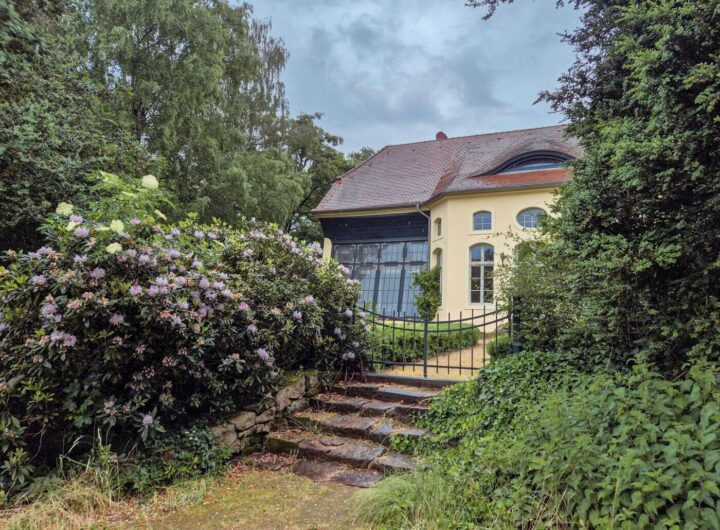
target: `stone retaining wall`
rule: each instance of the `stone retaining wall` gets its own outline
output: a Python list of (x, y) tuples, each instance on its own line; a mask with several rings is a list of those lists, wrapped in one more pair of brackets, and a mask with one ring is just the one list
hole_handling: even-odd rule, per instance
[(248, 453), (262, 449), (266, 437), (273, 426), (285, 423), (285, 416), (309, 407), (309, 398), (319, 393), (321, 386), (317, 373), (312, 373), (300, 373), (289, 377), (286, 383), (282, 385), (276, 394), (261, 402), (247, 407), (221, 424), (211, 427), (211, 431), (219, 441), (230, 448), (233, 454)]

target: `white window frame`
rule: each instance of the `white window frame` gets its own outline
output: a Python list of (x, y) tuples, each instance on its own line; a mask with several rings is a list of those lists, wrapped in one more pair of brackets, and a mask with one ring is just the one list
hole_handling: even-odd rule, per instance
[[(472, 306), (481, 306), (494, 305), (496, 296), (494, 278), (495, 268), (494, 258), (495, 254), (495, 249), (493, 245), (488, 243), (478, 243), (469, 247), (468, 252), (469, 263), (468, 272), (468, 290), (469, 304)], [(478, 266), (480, 267), (480, 297), (480, 302), (473, 302), (472, 297), (473, 292), (472, 283), (473, 283), (472, 268)], [(492, 249), (493, 253), (493, 261), (485, 260), (485, 252), (483, 252), (483, 261), (473, 261), (472, 256), (472, 250), (477, 247), (488, 247)], [(492, 266), (492, 279), (493, 283), (492, 294), (492, 301), (488, 302), (486, 298), (485, 281), (486, 267)]]

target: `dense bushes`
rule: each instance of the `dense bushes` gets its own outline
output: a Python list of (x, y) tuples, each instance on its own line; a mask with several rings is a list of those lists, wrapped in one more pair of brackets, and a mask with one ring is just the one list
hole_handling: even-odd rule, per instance
[(469, 382), (448, 387), (443, 394), (444, 398), (432, 403), (429, 413), (420, 418), (418, 422), (436, 432), (435, 441), (439, 444), (456, 441), (466, 437), (479, 436), (488, 431), (502, 430), (509, 427), (527, 401), (537, 402), (560, 386), (569, 384), (580, 376), (580, 372), (562, 354), (552, 353), (524, 352), (502, 358), (480, 370), (477, 378)]
[[(431, 453), (428, 466), (411, 475), (382, 483), (379, 488), (366, 494), (360, 510), (366, 518), (389, 527), (436, 528), (525, 528), (548, 527), (593, 528), (715, 528), (720, 518), (718, 475), (720, 471), (720, 440), (716, 437), (720, 418), (720, 374), (716, 365), (700, 362), (681, 380), (669, 381), (640, 365), (631, 375), (582, 374), (571, 371), (551, 382), (528, 355), (502, 359), (482, 372), (496, 371), (491, 377), (449, 389), (426, 422), (448, 438), (454, 434), (459, 445)], [(522, 377), (524, 366), (538, 377)], [(472, 398), (493, 395), (476, 405)]]
[(62, 204), (44, 227), (48, 245), (28, 254), (10, 252), (7, 268), (0, 270), (0, 442), (3, 452), (0, 485), (3, 489), (18, 489), (31, 475), (52, 466), (60, 453), (85, 451), (97, 432), (120, 453), (127, 453), (132, 447), (169, 429), (183, 428), (230, 413), (242, 404), (261, 399), (271, 391), (280, 369), (303, 365), (331, 369), (354, 361), (363, 349), (363, 321), (350, 318), (357, 294), (355, 285), (331, 265), (322, 263), (317, 246), (304, 246), (273, 227), (250, 223), (240, 231), (221, 226), (200, 226), (190, 220), (173, 227), (159, 224), (161, 195), (154, 177), (146, 176), (141, 187), (104, 173), (93, 191), (103, 197), (85, 212), (73, 211), (72, 205)]
[[(372, 354), (376, 360), (385, 359), (393, 361), (414, 361), (423, 357), (424, 326), (423, 322), (389, 321), (384, 322), (388, 327), (377, 324), (372, 326), (371, 341)], [(428, 323), (428, 356), (432, 357), (447, 352), (471, 347), (477, 343), (483, 335), (479, 329), (471, 328), (467, 325), (435, 323)]]

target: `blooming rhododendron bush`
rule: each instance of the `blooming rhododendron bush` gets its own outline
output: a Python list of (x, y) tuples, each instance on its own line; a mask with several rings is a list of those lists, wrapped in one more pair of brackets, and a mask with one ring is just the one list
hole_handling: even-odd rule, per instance
[(352, 314), (358, 288), (336, 266), (321, 261), (319, 249), (295, 241), (276, 228), (249, 221), (241, 229), (197, 224), (192, 218), (177, 225), (165, 225), (161, 207), (165, 198), (152, 175), (132, 183), (109, 174), (100, 174), (95, 189), (98, 200), (84, 210), (62, 202), (43, 228), (47, 244), (31, 253), (8, 253), (0, 273), (0, 488), (18, 491), (31, 476), (54, 466), (62, 453), (88, 451), (97, 435), (121, 457), (166, 432), (214, 421), (271, 393), (282, 369), (303, 367), (337, 369), (358, 362), (366, 340), (362, 315)]

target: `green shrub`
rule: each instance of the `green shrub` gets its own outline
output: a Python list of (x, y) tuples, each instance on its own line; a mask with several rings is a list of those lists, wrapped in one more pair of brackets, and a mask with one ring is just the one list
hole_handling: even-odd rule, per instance
[(124, 466), (119, 478), (122, 490), (143, 493), (179, 480), (184, 480), (204, 475), (213, 475), (223, 470), (230, 455), (228, 451), (220, 444), (208, 428), (199, 426), (179, 430), (167, 435), (155, 438), (138, 454)]
[(505, 333), (497, 334), (497, 337), (491, 336), (486, 344), (488, 355), (494, 360), (511, 354), (511, 348), (512, 346), (509, 335)]
[(417, 296), (415, 301), (417, 306), (419, 315), (424, 318), (431, 320), (435, 318), (438, 310), (442, 303), (441, 288), (441, 269), (437, 266), (415, 273), (412, 283), (421, 289)]
[[(398, 329), (382, 326), (378, 324), (372, 327), (371, 340), (373, 359), (385, 359), (395, 361), (413, 361), (423, 358), (424, 322), (407, 322), (386, 320), (386, 324)], [(456, 324), (428, 323), (428, 356), (432, 357), (443, 353), (471, 347), (477, 344), (483, 335), (480, 329), (470, 328), (468, 324)], [(453, 330), (447, 333), (448, 329)]]
[(508, 429), (526, 402), (536, 402), (560, 387), (571, 385), (581, 375), (576, 369), (561, 353), (522, 352), (499, 359), (480, 370), (476, 379), (446, 387), (441, 394), (441, 398), (432, 402), (429, 411), (418, 420), (421, 425), (436, 432), (434, 443), (441, 446), (448, 442), (454, 442), (468, 436), (481, 435), (489, 431)]
[(43, 228), (49, 244), (32, 253), (8, 253), (7, 267), (0, 270), (0, 489), (12, 492), (22, 489), (31, 477), (54, 467), (58, 457), (71, 451), (74, 458), (89, 450), (98, 431), (120, 456), (166, 432), (220, 418), (271, 393), (281, 369), (303, 366), (337, 369), (357, 361), (364, 347), (364, 321), (352, 317), (358, 289), (335, 265), (322, 262), (317, 246), (305, 246), (271, 226), (250, 222), (238, 231), (221, 225), (204, 227), (190, 220), (171, 227), (160, 224), (162, 197), (152, 176), (131, 183), (103, 173), (95, 189), (100, 199), (82, 213), (63, 203)]
[[(456, 448), (445, 448), (427, 455), (428, 466), (387, 486), (364, 494), (362, 513), (373, 523), (390, 527), (453, 528), (497, 527), (502, 528), (715, 528), (720, 518), (720, 491), (717, 484), (720, 471), (720, 441), (717, 436), (720, 414), (720, 366), (700, 361), (681, 379), (670, 381), (640, 365), (631, 373), (580, 375), (538, 399), (521, 399), (506, 425), (477, 430), (477, 423), (463, 430)], [(456, 399), (455, 391), (444, 394), (444, 409), (466, 407), (468, 402)], [(521, 393), (511, 393), (504, 398), (508, 401)], [(496, 364), (503, 364), (515, 358), (509, 356)], [(435, 426), (442, 424), (435, 415)]]

